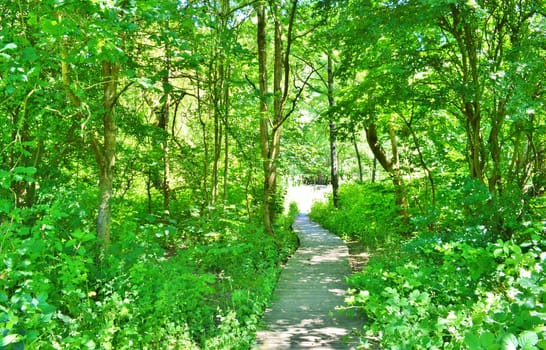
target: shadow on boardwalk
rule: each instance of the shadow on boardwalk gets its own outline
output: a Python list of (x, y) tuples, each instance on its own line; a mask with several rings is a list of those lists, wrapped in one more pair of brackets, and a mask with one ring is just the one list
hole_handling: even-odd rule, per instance
[(272, 306), (264, 314), (264, 330), (258, 332), (254, 349), (355, 349), (358, 342), (351, 330), (362, 328), (362, 320), (354, 317), (350, 317), (336, 309), (343, 304), (343, 294), (346, 290), (345, 277), (351, 274), (348, 259), (348, 248), (341, 239), (309, 220), (307, 215), (300, 214), (296, 220), (294, 227), (300, 238), (300, 247), (289, 261), (280, 276), (279, 282), (273, 296)]

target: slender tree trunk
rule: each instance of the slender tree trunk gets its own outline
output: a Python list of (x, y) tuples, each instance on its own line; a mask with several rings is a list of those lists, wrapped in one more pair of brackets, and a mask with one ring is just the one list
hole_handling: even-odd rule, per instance
[[(98, 192), (98, 210), (96, 226), (96, 232), (100, 247), (100, 252), (99, 259), (103, 258), (110, 244), (110, 235), (111, 225), (113, 188), (116, 154), (116, 127), (114, 110), (118, 97), (118, 82), (120, 67), (118, 63), (105, 60), (102, 64), (101, 70), (103, 99), (102, 100), (103, 138), (102, 142), (96, 138), (92, 133), (90, 136), (91, 145), (94, 153), (98, 168), (99, 181)], [(77, 108), (81, 107), (82, 103), (79, 97), (72, 91), (71, 84), (70, 67), (65, 59), (67, 56), (64, 48), (62, 48), (61, 75), (64, 88), (73, 106)]]
[(460, 66), (462, 78), (462, 84), (465, 88), (464, 92), (461, 98), (460, 110), (464, 116), (467, 141), (467, 158), (470, 176), (484, 183), (484, 174), (485, 156), (483, 146), (481, 131), (481, 97), (479, 75), (479, 67), (475, 28), (476, 23), (471, 23), (465, 19), (463, 14), (458, 6), (452, 5), (451, 10), (452, 24), (445, 27), (455, 38), (460, 55)]
[(271, 219), (271, 213), (270, 200), (272, 188), (270, 172), (271, 164), (270, 154), (268, 105), (267, 60), (266, 23), (266, 14), (264, 2), (259, 2), (256, 6), (257, 17), (258, 21), (257, 26), (257, 36), (258, 52), (259, 74), (260, 106), (260, 139), (262, 162), (264, 174), (263, 199), (263, 216), (266, 233), (273, 234), (273, 229)]
[(211, 92), (210, 95), (210, 100), (212, 104), (213, 130), (212, 160), (211, 183), (211, 203), (216, 203), (218, 197), (219, 177), (219, 164), (221, 155), (222, 141), (221, 107), (222, 101), (221, 91), (222, 77), (222, 63), (218, 53), (219, 49), (215, 46), (212, 50), (212, 56), (214, 57), (211, 62), (209, 68), (208, 87)]
[(162, 189), (163, 197), (163, 208), (166, 213), (170, 213), (170, 182), (169, 137), (170, 104), (171, 103), (170, 94), (171, 87), (170, 86), (170, 59), (168, 53), (168, 47), (166, 44), (165, 51), (165, 74), (162, 79), (164, 95), (163, 94), (164, 102), (160, 111), (158, 127), (163, 131), (162, 139), (163, 169)]
[(152, 215), (153, 210), (152, 205), (152, 179), (152, 169), (148, 168), (146, 180), (146, 187), (147, 201), (148, 213)]
[[(360, 151), (358, 147), (358, 144), (354, 130), (352, 130), (352, 136), (353, 146), (355, 150), (355, 155), (357, 159), (357, 163), (359, 171), (359, 179), (360, 183), (363, 183), (363, 169), (361, 156)], [(376, 181), (375, 180), (375, 171), (372, 175), (372, 182)]]
[(209, 155), (209, 148), (207, 140), (207, 124), (203, 117), (202, 104), (203, 102), (200, 93), (201, 86), (199, 77), (198, 76), (197, 85), (197, 112), (199, 121), (201, 126), (201, 130), (203, 146), (204, 151), (202, 182), (202, 190), (203, 196), (202, 210), (211, 203), (209, 201), (208, 182), (208, 177)]
[(372, 164), (372, 173), (371, 182), (374, 183), (376, 182), (377, 172), (377, 159), (374, 154)]
[(110, 243), (111, 215), (112, 210), (113, 184), (115, 167), (116, 135), (116, 128), (114, 112), (114, 108), (117, 98), (117, 92), (119, 69), (119, 64), (109, 61), (102, 61), (103, 111), (103, 140), (102, 144), (94, 138), (92, 138), (92, 144), (99, 170), (99, 200), (97, 220), (97, 236), (101, 245), (102, 255), (106, 252)]
[[(228, 198), (228, 184), (229, 162), (229, 141), (228, 137), (229, 133), (229, 117), (230, 81), (231, 69), (229, 59), (226, 59), (226, 55), (222, 53), (220, 56), (221, 57), (220, 76), (222, 101), (221, 110), (224, 133), (223, 140), (224, 138), (223, 181), (223, 191), (222, 198), (225, 204)], [(221, 19), (222, 23), (220, 37), (221, 37), (229, 30), (228, 25), (228, 18), (232, 12), (231, 9), (229, 0), (221, 0)]]
[(409, 130), (417, 150), (419, 161), (422, 167), (425, 172), (431, 188), (431, 201), (433, 206), (437, 205), (436, 204), (436, 191), (434, 179), (432, 172), (425, 162), (423, 154), (420, 145), (419, 140), (412, 126), (411, 119), (407, 120), (402, 114), (401, 116), (408, 129)]
[(212, 178), (212, 182), (211, 186), (212, 192), (211, 199), (214, 204), (217, 200), (218, 196), (219, 180), (219, 174), (218, 176), (222, 144), (222, 128), (220, 120), (220, 115), (219, 106), (215, 106), (213, 114), (214, 120), (214, 142), (213, 159)]
[(394, 122), (391, 118), (389, 125), (389, 136), (391, 144), (392, 158), (391, 162), (392, 170), (391, 172), (394, 186), (395, 186), (396, 202), (400, 210), (401, 216), (406, 217), (408, 216), (407, 211), (409, 204), (407, 196), (407, 191), (403, 179), (400, 167), (400, 163), (397, 140), (394, 126)]
[(224, 161), (223, 184), (223, 201), (226, 202), (228, 198), (228, 184), (229, 162), (229, 141), (228, 137), (229, 123), (229, 111), (230, 85), (229, 83), (230, 71), (229, 67), (226, 72), (225, 80), (224, 85), (224, 109), (223, 113), (224, 133)]
[(489, 144), (489, 150), (493, 164), (493, 169), (490, 177), (489, 178), (489, 191), (492, 193), (502, 194), (503, 189), (502, 182), (501, 159), (501, 146), (499, 136), (506, 112), (503, 103), (495, 103), (496, 109), (491, 118), (491, 129), (489, 135), (488, 146)]
[[(331, 166), (331, 174), (332, 192), (333, 204), (335, 208), (339, 208), (339, 179), (338, 168), (337, 145), (337, 135), (336, 124), (332, 116), (330, 116), (329, 127), (330, 154)], [(329, 107), (332, 108), (335, 106), (334, 93), (334, 82), (333, 69), (332, 54), (328, 52), (328, 68), (327, 66), (328, 74), (328, 97)]]
[(204, 150), (203, 171), (202, 186), (204, 198), (203, 199), (203, 205), (206, 206), (210, 204), (209, 200), (208, 189), (208, 165), (209, 157), (207, 137), (207, 129), (206, 124), (201, 115), (199, 117), (201, 127), (202, 139)]

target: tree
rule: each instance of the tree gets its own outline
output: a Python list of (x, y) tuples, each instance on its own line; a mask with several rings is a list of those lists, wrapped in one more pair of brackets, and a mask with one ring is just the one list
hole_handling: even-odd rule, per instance
[[(389, 131), (394, 160), (393, 122), (406, 127), (418, 151), (422, 150), (416, 141), (424, 138), (435, 143), (443, 136), (432, 133), (434, 121), (429, 119), (429, 128), (424, 127), (418, 136), (409, 121), (409, 114), (424, 120), (426, 115), (448, 115), (459, 122), (460, 130), (466, 141), (465, 155), (469, 176), (487, 187), (493, 195), (502, 195), (504, 187), (513, 179), (519, 179), (518, 187), (524, 188), (529, 181), (532, 170), (528, 167), (516, 169), (515, 163), (532, 157), (533, 131), (537, 126), (534, 115), (545, 88), (535, 79), (546, 74), (538, 49), (544, 40), (537, 37), (538, 29), (544, 21), (540, 3), (532, 1), (455, 1), (440, 1), (433, 4), (428, 1), (389, 3), (365, 0), (353, 3), (347, 8), (337, 27), (343, 33), (344, 51), (342, 69), (348, 76), (357, 75), (357, 83), (347, 95), (349, 104), (360, 105), (367, 122), (367, 133), (372, 142), (372, 149), (382, 165), (397, 172), (396, 162), (387, 162), (379, 147), (373, 146), (379, 126), (372, 116), (373, 112)], [(431, 171), (421, 152), (418, 160), (433, 185)], [(515, 130), (529, 130), (522, 133)]]
[[(101, 255), (105, 255), (110, 243), (110, 237), (112, 214), (113, 184), (115, 176), (117, 132), (116, 127), (115, 108), (121, 95), (131, 84), (127, 84), (121, 91), (118, 91), (122, 61), (126, 59), (125, 54), (122, 49), (127, 31), (123, 17), (118, 17), (123, 9), (106, 7), (99, 9), (91, 5), (87, 8), (79, 9), (85, 11), (80, 13), (80, 20), (88, 25), (99, 38), (86, 42), (84, 37), (72, 36), (70, 43), (62, 38), (61, 55), (61, 78), (68, 98), (76, 110), (81, 121), (87, 118), (86, 113), (92, 113), (89, 108), (92, 104), (98, 112), (95, 116), (100, 116), (103, 122), (96, 124), (98, 128), (88, 133), (89, 142), (93, 151), (97, 165), (98, 179), (98, 208), (96, 230), (97, 236), (101, 246)], [(102, 100), (100, 105), (95, 104), (91, 97), (87, 102), (81, 97), (82, 87), (71, 78), (74, 67), (79, 68), (79, 64), (87, 64), (100, 71), (100, 80), (97, 85), (101, 87), (99, 94)], [(53, 33), (62, 36), (66, 33), (75, 33), (74, 22), (70, 21), (64, 25), (63, 13), (57, 12), (57, 22), (63, 26), (62, 31)], [(96, 57), (81, 57), (82, 46), (88, 52), (96, 52)], [(90, 14), (97, 10), (101, 17), (93, 23)], [(124, 31), (118, 32), (122, 27)]]
[(283, 26), (281, 16), (281, 4), (270, 2), (269, 6), (274, 25), (273, 56), (273, 107), (270, 113), (268, 78), (269, 71), (267, 57), (267, 32), (266, 28), (267, 18), (266, 4), (262, 1), (258, 2), (256, 6), (257, 18), (257, 34), (259, 77), (260, 107), (260, 141), (264, 175), (263, 215), (266, 231), (270, 234), (274, 234), (273, 227), (273, 222), (276, 215), (275, 206), (277, 183), (277, 164), (280, 152), (282, 127), (284, 123), (294, 110), (297, 99), (301, 93), (303, 87), (298, 91), (291, 108), (285, 109), (289, 95), (290, 73), (290, 57), (293, 38), (294, 23), (298, 2), (297, 0), (293, 0), (290, 4), (286, 37), (283, 37)]

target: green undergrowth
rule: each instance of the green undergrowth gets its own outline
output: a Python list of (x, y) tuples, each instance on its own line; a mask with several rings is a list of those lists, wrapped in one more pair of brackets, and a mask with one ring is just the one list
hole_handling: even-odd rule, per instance
[(209, 208), (212, 213), (191, 215), (181, 220), (168, 219), (163, 215), (143, 215), (125, 210), (124, 220), (115, 221), (111, 252), (100, 265), (96, 264), (95, 241), (90, 213), (84, 210), (86, 198), (80, 197), (83, 204), (69, 204), (68, 197), (75, 194), (60, 191), (56, 200), (49, 204), (25, 209), (14, 208), (3, 202), (0, 208), (1, 223), (0, 260), (2, 264), (0, 275), (0, 349), (246, 349), (253, 343), (257, 325), (276, 284), (281, 264), (297, 247), (297, 238), (288, 228), (298, 211), (294, 206), (287, 217), (280, 218), (275, 237), (266, 235), (262, 227), (247, 220), (236, 207)]
[[(444, 204), (441, 221), (438, 214), (433, 230), (421, 224), (425, 218), (414, 213), (412, 238), (399, 237), (398, 244), (388, 243), (389, 249), (379, 249), (382, 238), (392, 240), (391, 234), (375, 232), (397, 230), (396, 221), (384, 216), (382, 221), (377, 221), (377, 216), (371, 218), (373, 229), (363, 229), (359, 235), (375, 235), (362, 239), (366, 242), (377, 242), (370, 246), (372, 257), (362, 272), (354, 274), (349, 280), (350, 289), (346, 299), (347, 307), (361, 310), (366, 317), (361, 334), (362, 348), (412, 349), (546, 349), (546, 244), (543, 220), (537, 213), (529, 209), (511, 222), (502, 222), (511, 230), (509, 239), (502, 239), (507, 232), (493, 232), (496, 226), (487, 221), (491, 208), (484, 207), (471, 218), (456, 217), (463, 209), (456, 208), (456, 203)], [(377, 186), (351, 185), (342, 190), (342, 207), (355, 216), (350, 217), (341, 210), (330, 210), (328, 216), (324, 205), (314, 207), (314, 218), (320, 220), (326, 217), (331, 230), (347, 234), (347, 228), (355, 229), (365, 226), (367, 218), (361, 208), (352, 208), (362, 204), (365, 195), (365, 203), (382, 203), (385, 194)], [(491, 204), (508, 212), (515, 201), (509, 200)], [(376, 205), (376, 210), (386, 210), (389, 206)], [(453, 198), (453, 192), (445, 198)], [(478, 226), (480, 216), (483, 224)], [(351, 236), (359, 236), (357, 231)]]
[(311, 219), (320, 223), (324, 227), (347, 239), (357, 239), (369, 248), (381, 246), (388, 242), (398, 242), (400, 234), (396, 225), (391, 225), (394, 230), (384, 230), (385, 224), (397, 221), (397, 211), (394, 205), (394, 198), (392, 186), (382, 183), (377, 183), (364, 186), (357, 184), (347, 184), (340, 187), (339, 194), (339, 208), (334, 208), (330, 201), (314, 203), (310, 215)]

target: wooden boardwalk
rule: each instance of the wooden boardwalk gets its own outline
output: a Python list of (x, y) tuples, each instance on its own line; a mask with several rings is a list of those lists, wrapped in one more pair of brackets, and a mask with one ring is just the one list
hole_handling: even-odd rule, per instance
[(282, 272), (276, 289), (274, 293), (271, 307), (265, 312), (263, 330), (258, 331), (254, 349), (259, 350), (273, 349), (277, 350), (292, 349), (355, 349), (358, 342), (352, 331), (362, 327), (362, 319), (347, 316), (336, 308), (343, 305), (344, 298), (343, 294), (346, 290), (345, 277), (351, 274), (348, 259), (348, 248), (341, 239), (309, 220), (307, 215), (300, 214), (297, 218), (294, 227), (300, 238), (300, 247), (289, 261)]

